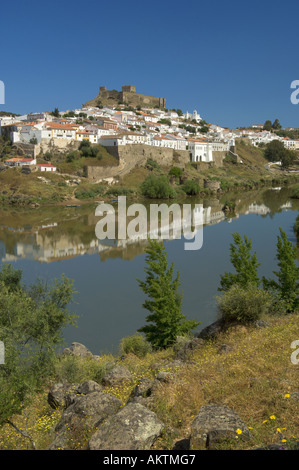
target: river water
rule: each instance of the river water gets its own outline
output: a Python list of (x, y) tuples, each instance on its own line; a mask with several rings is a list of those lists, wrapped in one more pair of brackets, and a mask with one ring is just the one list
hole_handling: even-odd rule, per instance
[[(77, 327), (67, 327), (64, 331), (65, 346), (69, 346), (74, 340), (85, 344), (94, 354), (117, 353), (120, 339), (133, 334), (144, 325), (148, 312), (142, 307), (145, 297), (136, 279), (144, 279), (146, 240), (98, 240), (95, 230), (99, 218), (94, 215), (98, 204), (94, 203), (78, 207), (50, 207), (31, 210), (6, 207), (0, 208), (0, 264), (9, 263), (23, 271), (23, 282), (28, 285), (40, 278), (51, 283), (54, 278), (60, 278), (62, 273), (74, 281), (74, 287), (77, 292), (70, 309), (78, 315)], [(188, 319), (195, 319), (201, 322), (199, 329), (213, 322), (217, 317), (216, 299), (221, 275), (226, 271), (232, 271), (229, 256), (229, 249), (233, 232), (250, 237), (260, 263), (259, 274), (273, 277), (272, 271), (276, 269), (276, 245), (280, 227), (286, 232), (289, 240), (296, 244), (293, 227), (299, 208), (299, 201), (289, 198), (290, 190), (286, 188), (272, 188), (262, 190), (226, 195), (219, 199), (190, 199), (189, 203), (202, 205), (203, 229), (199, 229), (203, 237), (202, 248), (195, 250), (186, 250), (184, 237), (164, 241), (169, 261), (180, 274), (181, 287), (183, 294), (183, 312)], [(226, 216), (222, 210), (225, 200), (233, 201), (236, 205), (234, 216)]]

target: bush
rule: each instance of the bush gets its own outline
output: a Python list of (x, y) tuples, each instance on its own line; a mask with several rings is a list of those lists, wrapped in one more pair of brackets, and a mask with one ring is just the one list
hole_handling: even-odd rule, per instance
[(96, 196), (103, 196), (105, 191), (105, 187), (99, 184), (98, 185), (94, 185), (91, 187), (80, 188), (75, 191), (75, 196), (76, 198), (81, 200), (86, 199), (93, 198)]
[(79, 159), (80, 157), (80, 152), (76, 151), (73, 151), (69, 152), (66, 156), (66, 160), (69, 164), (70, 163), (74, 161)]
[(247, 288), (243, 288), (237, 285), (233, 285), (230, 289), (217, 299), (218, 307), (222, 319), (227, 323), (231, 323), (236, 322), (244, 324), (252, 323), (256, 321), (268, 311), (271, 301), (271, 297), (261, 289), (255, 286), (248, 286)]
[(143, 182), (140, 187), (142, 195), (154, 199), (161, 199), (174, 198), (176, 194), (174, 190), (169, 183), (167, 177), (163, 176), (159, 176), (149, 175)]
[(193, 180), (190, 180), (186, 181), (183, 187), (184, 191), (187, 195), (198, 195), (200, 191), (200, 187), (197, 181)]
[(150, 170), (160, 170), (161, 168), (159, 164), (154, 160), (150, 158), (148, 158), (146, 162), (146, 163), (145, 167), (149, 169)]
[(143, 357), (152, 350), (151, 346), (142, 335), (138, 334), (134, 334), (134, 335), (127, 337), (126, 337), (121, 340), (120, 347), (120, 353), (123, 354), (133, 354), (140, 358)]
[(113, 188), (109, 188), (106, 192), (105, 195), (110, 195), (118, 197), (119, 196), (126, 196), (130, 195), (135, 192), (131, 189), (123, 187), (111, 187)]
[(171, 168), (169, 172), (169, 175), (174, 175), (176, 177), (180, 177), (183, 173), (182, 169), (178, 167), (175, 167), (175, 166)]
[(299, 185), (295, 185), (292, 189), (290, 196), (290, 197), (295, 199), (299, 199)]

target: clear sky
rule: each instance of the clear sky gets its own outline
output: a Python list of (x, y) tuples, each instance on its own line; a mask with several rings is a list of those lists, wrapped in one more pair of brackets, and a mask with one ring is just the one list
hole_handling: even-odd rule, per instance
[(291, 103), (291, 81), (299, 80), (298, 55), (298, 24), (299, 0), (222, 1), (192, 0), (111, 1), (96, 0), (53, 0), (49, 2), (16, 0), (12, 2), (2, 2), (0, 13), (0, 30), (1, 44), (0, 79), (5, 85), (5, 103), (0, 109), (22, 114), (40, 111), (52, 110), (56, 107), (62, 111), (76, 108), (97, 95), (99, 86), (120, 90), (122, 85), (135, 84), (137, 92), (166, 98), (166, 108), (180, 108), (183, 112), (197, 110), (206, 121), (233, 128), (278, 119), (284, 127), (299, 127), (299, 106)]

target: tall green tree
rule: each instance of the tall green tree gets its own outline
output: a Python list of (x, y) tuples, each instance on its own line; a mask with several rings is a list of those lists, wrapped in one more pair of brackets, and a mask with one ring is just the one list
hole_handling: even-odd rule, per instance
[(264, 130), (271, 131), (272, 127), (272, 121), (268, 120), (266, 120), (263, 127)]
[(277, 130), (281, 129), (282, 126), (281, 125), (279, 121), (280, 120), (276, 118), (273, 123), (272, 126), (273, 129), (276, 130)]
[(174, 344), (178, 336), (185, 335), (189, 335), (191, 331), (197, 327), (199, 323), (192, 320), (188, 321), (181, 311), (182, 305), (182, 294), (179, 290), (180, 283), (179, 276), (179, 271), (174, 278), (174, 264), (172, 263), (170, 267), (168, 266), (167, 255), (164, 245), (159, 243), (155, 240), (149, 240), (149, 247), (146, 251), (147, 255), (146, 260), (147, 266), (145, 269), (146, 277), (145, 281), (138, 280), (140, 287), (148, 297), (142, 306), (150, 312), (146, 319), (147, 324), (137, 331), (144, 333), (147, 340), (154, 348), (165, 348)]
[(276, 257), (278, 261), (279, 270), (273, 272), (277, 278), (276, 280), (263, 278), (263, 285), (264, 289), (272, 291), (282, 300), (285, 307), (288, 312), (291, 312), (297, 309), (299, 305), (299, 268), (296, 263), (297, 255), (296, 250), (292, 243), (287, 238), (287, 236), (280, 226), (280, 236), (278, 236)]
[(257, 273), (258, 268), (260, 265), (257, 261), (256, 253), (251, 254), (252, 245), (252, 241), (244, 234), (244, 242), (238, 232), (232, 234), (235, 242), (230, 244), (230, 260), (235, 269), (236, 273), (230, 273), (226, 272), (221, 277), (219, 291), (228, 291), (234, 284), (244, 288), (250, 285), (258, 287), (260, 283), (260, 280)]

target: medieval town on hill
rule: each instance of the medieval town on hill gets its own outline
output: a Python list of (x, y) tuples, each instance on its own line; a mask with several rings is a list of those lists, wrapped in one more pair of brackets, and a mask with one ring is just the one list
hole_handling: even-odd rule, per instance
[(78, 109), (61, 111), (57, 108), (52, 111), (31, 112), (25, 115), (0, 115), (0, 135), (10, 140), (20, 151), (20, 155), (31, 155), (31, 159), (16, 156), (5, 161), (5, 165), (14, 166), (32, 165), (42, 171), (56, 171), (56, 167), (50, 162), (37, 163), (36, 158), (51, 147), (63, 152), (69, 147), (70, 143), (88, 141), (92, 144), (99, 144), (109, 149), (122, 148), (127, 145), (138, 144), (162, 149), (167, 148), (177, 151), (188, 151), (191, 162), (214, 162), (216, 154), (229, 152), (234, 156), (235, 138), (247, 138), (251, 144), (257, 146), (269, 143), (272, 139), (281, 140), (286, 148), (293, 150), (299, 149), (299, 140), (294, 140), (284, 137), (280, 137), (265, 129), (263, 124), (253, 124), (249, 129), (230, 129), (206, 122), (197, 111), (183, 113), (180, 109), (166, 109), (166, 99), (141, 94), (136, 92), (135, 86), (124, 85), (122, 91), (108, 90), (104, 87), (100, 87), (98, 96), (84, 104)]

